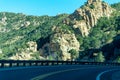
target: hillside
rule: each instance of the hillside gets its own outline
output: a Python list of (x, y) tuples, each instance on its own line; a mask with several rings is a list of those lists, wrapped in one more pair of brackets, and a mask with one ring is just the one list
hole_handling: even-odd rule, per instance
[(118, 3), (112, 4), (111, 7), (112, 7), (118, 11), (120, 11), (120, 2)]
[(111, 5), (111, 6), (106, 3), (101, 1), (102, 0), (88, 0), (84, 5), (77, 9), (71, 14), (62, 14), (54, 16), (55, 17), (44, 15), (46, 16), (29, 16), (21, 13), (15, 14), (17, 13), (0, 12), (0, 59), (5, 59), (26, 60), (76, 60), (80, 60), (85, 61), (87, 60), (92, 61), (96, 61), (100, 62), (105, 61), (113, 61), (120, 62), (120, 48), (118, 44), (119, 44), (120, 38), (119, 40), (120, 30), (120, 12), (119, 8), (120, 3), (116, 3)]

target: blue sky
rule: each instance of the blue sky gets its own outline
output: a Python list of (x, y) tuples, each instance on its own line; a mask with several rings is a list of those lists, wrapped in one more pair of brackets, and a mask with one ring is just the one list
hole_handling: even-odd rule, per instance
[[(35, 15), (39, 16), (44, 15), (54, 16), (58, 14), (65, 13), (69, 13), (69, 14), (73, 12), (74, 12), (74, 10), (78, 8), (88, 0), (0, 0), (0, 12), (8, 12), (23, 13), (29, 15)], [(103, 0), (106, 2), (110, 4), (120, 2), (119, 0)]]

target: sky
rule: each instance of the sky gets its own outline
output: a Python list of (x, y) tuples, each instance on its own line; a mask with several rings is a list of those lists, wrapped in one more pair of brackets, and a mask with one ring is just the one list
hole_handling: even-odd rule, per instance
[[(7, 12), (22, 13), (28, 15), (33, 15), (38, 16), (45, 15), (54, 16), (58, 14), (67, 13), (69, 14), (74, 12), (74, 10), (78, 8), (86, 2), (88, 0), (0, 0), (0, 12)], [(120, 2), (120, 0), (103, 0), (106, 2), (110, 4), (111, 4), (115, 3)]]

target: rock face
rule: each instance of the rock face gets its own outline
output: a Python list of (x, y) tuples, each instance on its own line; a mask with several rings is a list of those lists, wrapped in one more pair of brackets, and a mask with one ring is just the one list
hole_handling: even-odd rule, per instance
[(87, 2), (88, 4), (92, 4), (94, 2), (100, 2), (102, 0), (88, 0)]
[(27, 48), (28, 51), (35, 52), (37, 51), (37, 46), (36, 42), (31, 41), (26, 44), (30, 47)]
[(73, 49), (77, 51), (78, 53), (80, 45), (75, 36), (75, 34), (71, 33), (62, 32), (62, 30), (58, 29), (56, 29), (54, 34), (52, 36), (51, 34), (50, 41), (50, 42), (43, 45), (42, 49), (40, 51), (41, 54), (48, 59), (50, 59), (47, 57), (51, 56), (53, 59), (54, 60), (62, 60), (66, 61), (67, 60), (71, 60), (71, 54), (68, 52), (72, 49)]
[(24, 49), (21, 51), (10, 57), (9, 59), (18, 60), (29, 60), (34, 58), (34, 57), (30, 55), (34, 54), (37, 50), (37, 46), (36, 42), (31, 41), (27, 43), (28, 47), (29, 48)]
[(60, 52), (62, 60), (71, 60), (71, 54), (68, 52), (72, 49), (75, 49), (78, 53), (80, 45), (76, 38), (74, 34), (61, 33), (57, 33), (53, 35), (52, 38), (51, 42), (55, 43), (59, 45), (59, 51), (61, 51), (61, 54)]
[(88, 0), (86, 4), (80, 8), (76, 10), (75, 11), (74, 13), (69, 16), (70, 20), (73, 20), (73, 26), (76, 30), (76, 28), (79, 29), (82, 35), (83, 36), (87, 36), (89, 33), (89, 29), (90, 31), (91, 27), (94, 27), (97, 22), (98, 19), (102, 17), (108, 17), (109, 18), (111, 14), (111, 13), (115, 10), (111, 8), (108, 4), (103, 2), (100, 0)]

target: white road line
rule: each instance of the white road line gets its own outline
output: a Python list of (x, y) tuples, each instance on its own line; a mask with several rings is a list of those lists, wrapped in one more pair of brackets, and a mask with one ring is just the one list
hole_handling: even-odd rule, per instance
[(88, 69), (97, 68), (95, 67), (90, 67), (86, 68), (80, 68), (72, 69), (64, 70), (60, 71), (52, 72), (38, 76), (30, 80), (41, 80), (49, 76), (50, 76), (60, 73), (71, 71), (84, 69)]
[(108, 72), (119, 70), (120, 70), (120, 69), (111, 69), (113, 70), (108, 70), (104, 71), (99, 74), (98, 75), (96, 78), (96, 80), (100, 80), (100, 77), (104, 74)]

